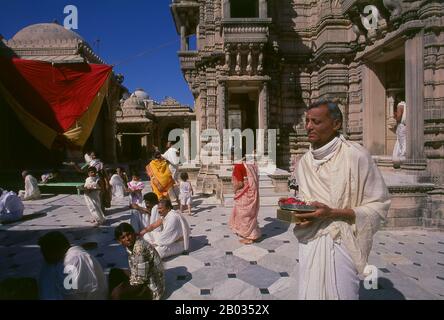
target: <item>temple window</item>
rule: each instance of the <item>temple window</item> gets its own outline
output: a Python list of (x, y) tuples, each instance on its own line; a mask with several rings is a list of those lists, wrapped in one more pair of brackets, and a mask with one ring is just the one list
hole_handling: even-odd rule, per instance
[(230, 3), (230, 14), (231, 18), (258, 18), (259, 16), (259, 5), (258, 0), (231, 0)]

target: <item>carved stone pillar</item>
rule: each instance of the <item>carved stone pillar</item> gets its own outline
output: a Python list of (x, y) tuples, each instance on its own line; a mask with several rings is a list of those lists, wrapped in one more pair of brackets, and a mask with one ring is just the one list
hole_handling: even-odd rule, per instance
[(267, 0), (259, 0), (259, 18), (267, 18), (268, 14), (267, 9)]
[(384, 86), (380, 79), (383, 71), (379, 66), (369, 63), (363, 66), (362, 75), (363, 99), (363, 141), (364, 145), (372, 155), (384, 155), (385, 153), (385, 110), (386, 96)]
[(227, 72), (228, 70), (229, 72), (231, 63), (230, 52), (230, 45), (227, 44), (225, 47), (225, 63), (224, 68)]
[(267, 136), (268, 122), (268, 83), (263, 81), (262, 87), (259, 94), (258, 109), (258, 129), (262, 129), (264, 134), (263, 136), (263, 141), (259, 141), (262, 139), (258, 139), (258, 152), (267, 152), (268, 140)]
[(189, 123), (186, 123), (184, 127), (183, 137), (184, 145), (183, 155), (185, 159), (181, 159), (182, 163), (189, 163), (191, 159), (190, 154), (190, 128), (188, 127)]
[(252, 75), (253, 70), (252, 63), (252, 56), (253, 44), (249, 44), (249, 49), (247, 59), (247, 64), (246, 71), (248, 75)]
[(217, 101), (218, 123), (218, 131), (220, 136), (222, 140), (220, 141), (221, 153), (221, 157), (224, 157), (223, 156), (226, 151), (225, 149), (224, 151), (224, 129), (226, 129), (226, 118), (227, 114), (226, 99), (226, 84), (223, 80), (218, 83), (217, 92)]
[(263, 55), (264, 44), (260, 44), (259, 49), (258, 63), (257, 68), (257, 73), (258, 75), (262, 75), (263, 69), (263, 59), (264, 53)]
[(401, 168), (407, 169), (418, 170), (425, 169), (426, 165), (424, 154), (424, 82), (423, 31), (413, 37), (405, 41), (405, 86), (407, 111), (406, 115), (407, 141), (407, 151), (406, 160)]
[(221, 138), (223, 133), (223, 129), (225, 129), (226, 123), (226, 98), (225, 100), (226, 94), (226, 86), (225, 82), (221, 81), (218, 85), (217, 90), (217, 107), (219, 114), (219, 119), (218, 128), (221, 136)]
[(184, 25), (181, 25), (180, 27), (181, 45), (181, 51), (186, 51), (188, 50), (187, 46), (186, 29)]
[(235, 71), (239, 76), (241, 73), (241, 44), (238, 44), (237, 49), (236, 64)]
[(230, 0), (222, 0), (223, 2), (223, 18), (228, 19), (226, 18), (230, 18), (230, 11), (231, 9)]

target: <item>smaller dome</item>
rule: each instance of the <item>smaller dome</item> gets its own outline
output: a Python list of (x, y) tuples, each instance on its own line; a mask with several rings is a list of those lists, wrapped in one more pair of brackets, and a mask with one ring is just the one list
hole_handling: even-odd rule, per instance
[(132, 94), (136, 97), (142, 100), (149, 100), (149, 96), (143, 89), (137, 88), (139, 89), (136, 89), (134, 93)]
[(123, 108), (141, 109), (145, 109), (145, 103), (140, 99), (132, 95), (130, 98), (126, 99), (124, 103), (123, 104)]

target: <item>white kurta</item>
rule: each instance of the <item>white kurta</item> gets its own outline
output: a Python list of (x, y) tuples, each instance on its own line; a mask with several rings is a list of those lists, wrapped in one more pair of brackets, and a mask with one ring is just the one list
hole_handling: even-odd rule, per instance
[(85, 201), (88, 208), (90, 212), (93, 217), (99, 224), (103, 224), (106, 220), (104, 214), (102, 210), (100, 192), (99, 181), (99, 177), (88, 177), (85, 182), (84, 187), (91, 190), (85, 191), (84, 196)]
[(30, 200), (35, 200), (40, 199), (41, 195), (38, 185), (38, 181), (31, 175), (27, 175), (25, 178), (25, 190), (23, 191), (19, 191), (19, 195), (21, 199), (25, 201)]
[(179, 175), (178, 165), (179, 167), (180, 158), (177, 154), (178, 150), (175, 148), (171, 147), (161, 156), (169, 162), (169, 168), (173, 178), (177, 183), (179, 179), (178, 175)]
[[(332, 208), (349, 208), (354, 210), (356, 217), (354, 225), (344, 221), (330, 220), (324, 220), (316, 222), (311, 227), (304, 229), (295, 228), (295, 234), (300, 243), (303, 254), (300, 260), (302, 270), (300, 287), (300, 299), (326, 299), (351, 298), (348, 292), (356, 292), (356, 281), (358, 273), (363, 273), (372, 245), (373, 235), (378, 230), (381, 220), (386, 217), (390, 204), (389, 194), (382, 176), (368, 152), (360, 145), (346, 140), (341, 135), (340, 143), (333, 154), (326, 156), (324, 161), (315, 160), (311, 152), (306, 153), (299, 162), (296, 174), (301, 197), (306, 201), (317, 201), (325, 204)], [(348, 277), (343, 274), (338, 276), (338, 271), (350, 269), (351, 265), (347, 263), (347, 257), (352, 261), (355, 272), (348, 273)]]
[(151, 232), (147, 238), (147, 240), (153, 244), (161, 257), (162, 258), (180, 254), (189, 249), (190, 228), (185, 218), (179, 213), (173, 210), (171, 210), (163, 219), (162, 229), (157, 232)]
[(39, 283), (40, 298), (44, 300), (58, 300), (62, 299), (73, 300), (103, 300), (107, 298), (108, 291), (106, 277), (100, 264), (96, 259), (80, 247), (74, 246), (69, 249), (66, 254), (63, 263), (52, 265), (45, 264), (42, 269), (40, 274)]
[[(158, 207), (156, 204), (151, 210), (151, 214), (141, 213), (140, 211), (136, 210), (132, 210), (131, 218), (130, 219), (130, 223), (134, 229), (136, 233), (139, 233), (145, 228), (157, 221), (160, 217), (158, 211)], [(146, 208), (145, 204), (142, 204), (142, 207)]]
[(110, 182), (109, 182), (112, 188), (112, 197), (115, 198), (121, 198), (125, 197), (125, 184), (122, 178), (117, 174), (115, 174), (111, 177)]

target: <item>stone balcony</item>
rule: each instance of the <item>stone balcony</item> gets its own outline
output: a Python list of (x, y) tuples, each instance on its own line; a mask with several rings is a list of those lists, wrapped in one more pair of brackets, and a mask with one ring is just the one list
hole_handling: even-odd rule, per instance
[(195, 70), (196, 66), (196, 62), (198, 59), (198, 51), (179, 51), (178, 54), (180, 62), (181, 69), (184, 70)]
[(227, 18), (222, 20), (224, 43), (264, 43), (268, 41), (269, 33), (269, 26), (273, 20), (270, 18)]

